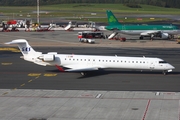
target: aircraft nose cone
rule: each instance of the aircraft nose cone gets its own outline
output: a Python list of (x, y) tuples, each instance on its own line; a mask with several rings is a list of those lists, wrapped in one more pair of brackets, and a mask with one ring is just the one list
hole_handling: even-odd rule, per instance
[(168, 68), (169, 67), (171, 69), (175, 69), (175, 67), (169, 64)]
[(169, 64), (167, 66), (168, 71), (167, 69), (168, 72), (172, 72), (172, 69), (175, 69), (175, 67)]

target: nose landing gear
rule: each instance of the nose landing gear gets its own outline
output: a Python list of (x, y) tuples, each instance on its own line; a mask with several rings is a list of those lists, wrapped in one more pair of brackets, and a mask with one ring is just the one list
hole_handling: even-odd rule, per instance
[(167, 75), (167, 71), (165, 69), (163, 72), (163, 75)]
[(88, 73), (82, 72), (79, 73), (83, 76), (84, 76)]

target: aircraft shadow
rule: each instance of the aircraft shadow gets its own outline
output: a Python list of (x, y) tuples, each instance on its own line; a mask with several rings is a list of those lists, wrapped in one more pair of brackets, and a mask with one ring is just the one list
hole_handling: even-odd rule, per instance
[[(131, 71), (127, 71), (121, 70), (123, 71), (119, 70), (105, 70), (101, 69), (97, 71), (91, 71), (85, 72), (85, 75), (81, 75), (80, 72), (70, 72), (73, 73), (78, 73), (82, 76), (78, 77), (78, 79), (87, 78), (99, 76), (114, 74), (129, 75), (142, 75), (140, 74), (147, 75), (160, 75), (164, 76), (162, 72), (160, 71), (137, 71), (133, 70)], [(180, 75), (180, 71), (175, 71), (173, 72), (167, 73), (167, 75)], [(62, 73), (58, 70), (57, 69), (53, 70), (46, 70), (47, 72), (60, 73)], [(67, 73), (69, 72), (64, 72)]]

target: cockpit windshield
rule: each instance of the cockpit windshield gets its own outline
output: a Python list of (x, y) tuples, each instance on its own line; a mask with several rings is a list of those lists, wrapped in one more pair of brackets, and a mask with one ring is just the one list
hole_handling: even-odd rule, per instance
[(168, 63), (165, 61), (159, 61), (159, 63)]

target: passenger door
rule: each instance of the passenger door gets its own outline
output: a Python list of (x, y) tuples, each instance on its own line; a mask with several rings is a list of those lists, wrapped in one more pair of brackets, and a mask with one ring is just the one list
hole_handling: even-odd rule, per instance
[(155, 62), (154, 61), (150, 61), (150, 70), (154, 70), (155, 68)]

